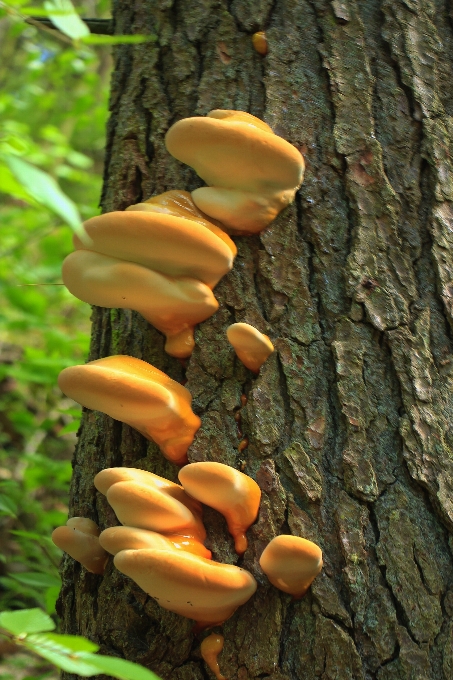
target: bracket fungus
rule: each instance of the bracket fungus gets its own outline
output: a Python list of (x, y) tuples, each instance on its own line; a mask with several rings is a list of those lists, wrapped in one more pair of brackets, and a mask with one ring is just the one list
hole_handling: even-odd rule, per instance
[(226, 110), (212, 110), (204, 117), (193, 117), (180, 120), (168, 130), (165, 140), (167, 149), (174, 157), (192, 167), (208, 186), (193, 190), (192, 197), (195, 205), (208, 216), (217, 220), (228, 229), (236, 233), (256, 233), (265, 228), (279, 212), (294, 200), (295, 193), (303, 181), (304, 161), (299, 151), (288, 142), (275, 134), (269, 126), (259, 119), (245, 112)]
[(201, 542), (189, 536), (174, 535), (170, 534), (164, 535), (157, 532), (146, 530), (128, 526), (117, 526), (106, 529), (99, 535), (99, 542), (104, 549), (111, 554), (114, 555), (123, 550), (151, 549), (176, 550), (184, 550), (190, 553), (209, 559), (211, 558), (211, 551), (205, 548)]
[[(201, 506), (188, 497), (182, 487), (149, 472), (126, 468), (115, 468), (102, 471), (95, 476), (94, 483), (97, 489), (106, 495), (108, 501), (114, 510), (120, 522), (124, 525), (167, 535), (175, 535), (179, 537), (190, 537), (202, 543), (206, 536), (205, 529), (201, 519)], [(124, 469), (125, 475), (120, 474)]]
[(230, 617), (240, 605), (244, 604), (255, 592), (257, 585), (255, 579), (249, 572), (233, 565), (223, 564), (182, 551), (171, 551), (150, 549), (124, 550), (115, 555), (114, 564), (120, 571), (131, 578), (164, 608), (196, 621), (198, 630), (222, 623)]
[(101, 545), (98, 537), (100, 532), (96, 524), (88, 518), (74, 517), (67, 521), (66, 526), (57, 527), (53, 532), (51, 537), (54, 544), (67, 553), (75, 560), (82, 564), (89, 572), (97, 574), (103, 574), (108, 557), (107, 553)]
[(195, 325), (212, 315), (219, 306), (211, 290), (232, 267), (237, 250), (232, 240), (218, 225), (212, 223), (195, 206), (188, 192), (170, 191), (121, 212), (113, 212), (92, 218), (84, 224), (86, 241), (74, 236), (75, 251), (64, 260), (62, 271), (63, 280), (71, 294), (88, 303), (108, 308), (123, 308), (137, 311), (156, 328), (166, 335), (166, 352), (181, 359), (190, 356), (194, 346), (193, 329)]
[(303, 538), (290, 535), (278, 535), (265, 548), (259, 561), (261, 568), (273, 585), (284, 592), (292, 595), (297, 599), (305, 595), (312, 582), (321, 570), (323, 565), (321, 549), (314, 543)]
[(83, 365), (68, 367), (61, 372), (58, 381), (60, 388), (65, 394), (84, 406), (91, 409), (99, 410), (135, 428), (148, 439), (156, 442), (166, 458), (179, 465), (184, 465), (187, 461), (186, 453), (201, 422), (191, 409), (191, 396), (188, 390), (161, 371), (144, 361), (126, 355), (117, 355), (93, 361)]
[(238, 554), (244, 553), (247, 548), (247, 539), (245, 533), (250, 526), (257, 518), (261, 495), (260, 488), (253, 479), (229, 466), (215, 462), (199, 462), (190, 464), (181, 469), (179, 473), (179, 478), (185, 490), (189, 495), (223, 514), (227, 522), (228, 528), (235, 541), (235, 549)]
[(268, 336), (262, 333), (250, 324), (240, 322), (230, 325), (227, 330), (227, 337), (230, 343), (233, 347), (238, 357), (244, 365), (252, 371), (258, 373), (262, 365), (274, 351), (274, 347)]

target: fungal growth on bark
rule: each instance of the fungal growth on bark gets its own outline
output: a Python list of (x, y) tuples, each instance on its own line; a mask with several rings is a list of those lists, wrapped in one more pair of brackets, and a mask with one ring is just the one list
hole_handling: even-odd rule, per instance
[(90, 519), (79, 517), (73, 517), (67, 521), (66, 526), (57, 527), (52, 534), (52, 542), (67, 553), (75, 560), (80, 563), (91, 573), (99, 574), (103, 573), (108, 556), (105, 550), (100, 544), (99, 537), (100, 531), (96, 524)]
[[(181, 487), (151, 473), (137, 474), (128, 479), (122, 479), (119, 474), (113, 483), (106, 482), (106, 478), (111, 482), (112, 476), (108, 469), (97, 474), (94, 480), (97, 489), (105, 494), (119, 521), (124, 525), (166, 535), (171, 541), (174, 536), (181, 541), (188, 537), (192, 543), (200, 544), (197, 554), (202, 554), (206, 557), (210, 557), (210, 553), (201, 545), (206, 537), (206, 531), (202, 522), (200, 506), (192, 501)], [(133, 472), (138, 473), (143, 472), (135, 469)]]
[(60, 373), (58, 384), (64, 393), (85, 407), (100, 411), (135, 428), (148, 439), (157, 443), (165, 457), (178, 465), (187, 463), (187, 451), (201, 422), (191, 409), (191, 396), (188, 390), (161, 371), (144, 361), (126, 355), (117, 355), (93, 361), (83, 365), (68, 367)]
[(156, 328), (166, 335), (166, 352), (181, 359), (190, 356), (194, 346), (193, 327), (210, 316), (219, 308), (212, 289), (231, 268), (237, 251), (234, 243), (221, 228), (207, 219), (195, 206), (188, 192), (170, 191), (133, 206), (124, 212), (114, 212), (91, 218), (84, 225), (86, 240), (74, 237), (75, 251), (64, 260), (62, 272), (63, 280), (71, 294), (88, 303), (109, 308), (125, 308), (137, 311)]
[(307, 591), (311, 584), (322, 568), (322, 551), (316, 544), (303, 538), (291, 535), (279, 535), (272, 540), (263, 551), (259, 562), (262, 569), (272, 584), (277, 588), (298, 598), (302, 597)]
[(198, 462), (186, 466), (179, 471), (179, 478), (184, 488), (189, 495), (223, 514), (227, 522), (229, 532), (234, 537), (236, 553), (243, 554), (247, 548), (246, 531), (257, 518), (261, 495), (260, 488), (253, 479), (230, 466), (215, 462)]
[(304, 160), (299, 151), (289, 143), (276, 135), (269, 126), (257, 118), (245, 112), (226, 110), (213, 110), (205, 117), (184, 118), (170, 128), (165, 137), (167, 149), (174, 157), (192, 167), (209, 186), (196, 189), (192, 193), (194, 204), (208, 216), (217, 220), (228, 230), (235, 234), (254, 233), (264, 230), (279, 212), (293, 201), (296, 191), (302, 183), (304, 170)]
[(247, 571), (233, 565), (219, 563), (183, 551), (143, 549), (139, 550), (123, 550), (114, 557), (114, 564), (119, 570), (131, 578), (148, 594), (155, 599), (164, 608), (196, 621), (198, 630), (220, 624), (232, 616), (238, 607), (246, 602), (255, 592), (257, 585), (253, 576)]
[(202, 641), (200, 649), (201, 653), (203, 659), (215, 676), (217, 680), (226, 680), (225, 676), (221, 675), (218, 659), (219, 654), (222, 652), (224, 644), (224, 638), (222, 635), (211, 633)]
[(230, 343), (233, 347), (238, 357), (245, 366), (255, 373), (258, 373), (262, 365), (273, 352), (274, 347), (268, 336), (260, 332), (256, 328), (249, 324), (240, 322), (230, 325), (227, 330), (227, 337)]

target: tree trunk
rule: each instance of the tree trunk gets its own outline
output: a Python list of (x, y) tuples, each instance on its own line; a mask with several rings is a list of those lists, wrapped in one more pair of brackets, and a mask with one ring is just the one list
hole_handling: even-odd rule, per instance
[[(114, 6), (115, 33), (156, 33), (157, 42), (117, 48), (112, 87), (103, 210), (117, 210), (171, 188), (193, 190), (201, 180), (166, 152), (163, 135), (176, 120), (218, 108), (248, 110), (301, 150), (307, 162), (306, 178), (296, 201), (259, 236), (235, 238), (239, 252), (232, 272), (215, 288), (220, 310), (196, 329), (196, 348), (186, 368), (163, 352), (163, 337), (135, 312), (94, 309), (91, 359), (124, 353), (146, 360), (179, 381), (185, 377), (203, 423), (188, 454), (191, 461), (215, 460), (241, 469), (258, 481), (263, 493), (259, 519), (248, 533), (249, 549), (239, 561), (222, 517), (208, 508), (204, 515), (214, 559), (250, 569), (259, 583), (257, 594), (222, 626), (226, 644), (219, 663), (228, 680), (453, 679), (453, 513), (453, 373), (452, 350), (453, 300), (453, 177), (449, 161), (453, 131), (453, 23), (444, 0), (367, 0), (139, 0)], [(213, 676), (200, 657), (200, 640), (191, 633), (192, 622), (165, 610), (110, 564), (104, 578), (90, 574), (66, 557), (60, 609), (66, 632), (84, 634), (101, 644), (101, 651), (139, 662), (169, 680), (199, 680)], [(178, 470), (138, 433), (98, 412), (85, 413), (75, 459), (70, 513), (92, 517), (104, 528), (117, 522), (104, 497), (94, 491), (93, 476), (102, 468), (120, 465), (147, 469), (175, 481)], [(292, 533), (315, 541), (323, 548), (325, 567), (307, 595), (297, 602), (268, 584), (257, 563), (267, 542), (279, 533)], [(277, 348), (256, 378), (238, 362), (225, 337), (226, 326), (237, 321), (247, 321), (269, 335)], [(266, 29), (269, 54), (264, 58), (253, 50), (251, 34)], [(235, 413), (240, 409), (242, 393), (249, 399), (241, 411), (241, 428), (249, 447), (239, 453)]]

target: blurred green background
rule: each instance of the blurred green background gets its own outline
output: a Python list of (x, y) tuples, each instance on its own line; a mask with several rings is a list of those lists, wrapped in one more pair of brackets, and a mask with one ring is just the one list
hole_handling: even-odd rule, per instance
[[(58, 564), (61, 552), (49, 541), (53, 528), (66, 522), (71, 459), (81, 408), (63, 396), (55, 384), (59, 371), (66, 366), (85, 361), (88, 349), (90, 307), (72, 297), (61, 283), (61, 261), (72, 249), (72, 234), (77, 225), (77, 212), (83, 220), (99, 213), (99, 208), (111, 62), (111, 46), (92, 46), (61, 34), (59, 38), (24, 22), (23, 16), (43, 12), (44, 3), (15, 1), (0, 4), (0, 610), (40, 606), (52, 615), (59, 588)], [(80, 16), (106, 18), (110, 16), (109, 1), (73, 2)]]

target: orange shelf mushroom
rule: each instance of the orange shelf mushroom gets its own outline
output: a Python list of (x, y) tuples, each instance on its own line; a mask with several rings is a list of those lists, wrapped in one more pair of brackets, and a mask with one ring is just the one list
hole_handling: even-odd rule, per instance
[(141, 549), (120, 551), (114, 558), (114, 564), (120, 571), (131, 578), (163, 607), (171, 611), (195, 620), (199, 629), (217, 625), (230, 618), (237, 608), (248, 600), (255, 592), (257, 585), (255, 580), (249, 572), (232, 565), (222, 564), (182, 551), (171, 550)]
[[(127, 468), (114, 468), (101, 471), (94, 479), (94, 484), (100, 492), (105, 494), (119, 521), (125, 526), (121, 528), (109, 529), (103, 532), (101, 542), (114, 541), (108, 545), (122, 545), (122, 549), (136, 549), (140, 541), (151, 541), (153, 545), (142, 545), (141, 547), (153, 547), (162, 549), (162, 543), (156, 544), (157, 539), (153, 532), (163, 535), (169, 542), (166, 548), (183, 549), (210, 559), (211, 553), (203, 545), (206, 533), (201, 517), (201, 505), (187, 495), (182, 487), (149, 472)], [(135, 530), (143, 530), (130, 536), (131, 544), (127, 543), (128, 535)]]
[(211, 551), (205, 548), (203, 544), (192, 537), (177, 535), (164, 535), (157, 532), (140, 529), (128, 526), (118, 526), (106, 529), (99, 535), (99, 541), (102, 547), (109, 553), (114, 555), (123, 550), (135, 550), (147, 548), (169, 550), (184, 550), (190, 553), (209, 559), (211, 558)]
[(101, 411), (116, 419), (128, 424), (159, 445), (165, 457), (179, 465), (184, 465), (187, 461), (187, 451), (201, 422), (191, 409), (191, 396), (188, 390), (151, 365), (141, 360), (123, 355), (117, 355), (93, 361), (83, 365), (68, 367), (61, 372), (58, 381), (61, 390), (68, 396), (88, 408)]
[(313, 581), (321, 570), (323, 565), (321, 549), (314, 543), (303, 538), (290, 535), (278, 535), (265, 548), (260, 559), (260, 565), (263, 571), (274, 586), (296, 598), (303, 597)]
[(233, 347), (238, 357), (244, 365), (252, 371), (258, 373), (262, 365), (274, 351), (274, 347), (268, 336), (262, 333), (250, 324), (240, 322), (230, 325), (227, 330), (227, 337), (230, 343)]
[(75, 251), (64, 260), (62, 273), (64, 282), (70, 292), (87, 303), (108, 308), (134, 309), (167, 337), (166, 350), (171, 355), (182, 358), (190, 356), (194, 346), (193, 333), (194, 326), (214, 314), (219, 306), (211, 290), (231, 268), (237, 251), (234, 243), (222, 229), (208, 220), (195, 206), (188, 192), (170, 191), (129, 208), (124, 212), (113, 212), (92, 218), (85, 223), (86, 241), (74, 236)]
[(199, 462), (190, 464), (181, 469), (179, 473), (179, 478), (185, 490), (189, 495), (223, 514), (227, 522), (228, 528), (235, 541), (235, 549), (238, 554), (244, 553), (247, 548), (247, 539), (245, 533), (250, 526), (257, 518), (261, 495), (260, 488), (253, 479), (229, 466), (214, 462)]
[(205, 662), (214, 674), (217, 680), (228, 680), (221, 674), (217, 656), (222, 652), (224, 644), (224, 637), (218, 634), (212, 633), (202, 641), (200, 649), (202, 657)]
[(259, 119), (245, 112), (226, 110), (213, 110), (204, 117), (193, 117), (180, 120), (168, 130), (165, 140), (167, 149), (174, 157), (192, 167), (208, 186), (193, 190), (192, 197), (195, 205), (208, 216), (217, 220), (234, 233), (256, 233), (265, 228), (277, 215), (284, 208), (294, 200), (295, 193), (303, 181), (304, 161), (299, 151), (288, 142), (274, 134), (271, 128)]
[(98, 536), (100, 532), (98, 527), (93, 521), (86, 518), (79, 517), (75, 517), (68, 520), (65, 526), (57, 527), (53, 532), (51, 537), (54, 544), (67, 553), (74, 559), (79, 562), (91, 573), (99, 574), (103, 573), (108, 558), (108, 554), (100, 544)]

